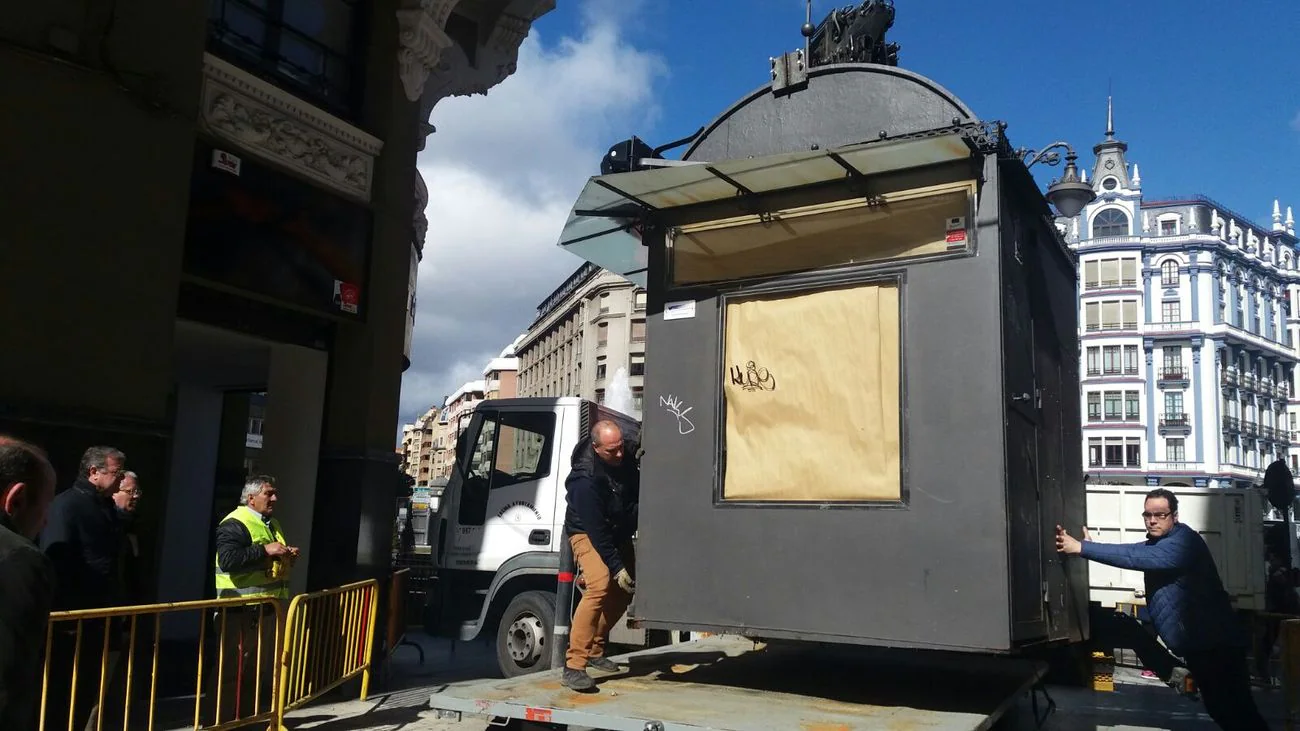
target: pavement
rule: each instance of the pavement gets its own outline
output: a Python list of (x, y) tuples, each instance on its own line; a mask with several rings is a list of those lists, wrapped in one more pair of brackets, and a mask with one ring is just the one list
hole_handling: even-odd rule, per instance
[[(423, 664), (418, 661), (418, 652), (410, 646), (398, 648), (387, 678), (380, 678), (368, 701), (320, 702), (295, 712), (286, 719), (286, 726), (293, 731), (476, 731), (491, 728), (486, 719), (465, 718), (464, 722), (437, 718), (428, 705), (431, 692), (444, 684), (498, 677), (493, 649), (488, 643), (455, 643), (418, 635), (411, 638), (425, 653)], [(997, 731), (1036, 729), (1043, 731), (1144, 731), (1155, 728), (1170, 731), (1214, 731), (1218, 728), (1204, 712), (1202, 703), (1181, 697), (1156, 680), (1141, 677), (1139, 669), (1115, 667), (1116, 691), (1101, 694), (1084, 689), (1050, 687), (1049, 692), (1056, 707), (1048, 718), (1041, 719), (1048, 702), (1039, 692), (1036, 707), (1027, 698), (994, 727)], [(1262, 711), (1274, 729), (1284, 729), (1283, 698), (1278, 689), (1257, 689), (1257, 698)]]

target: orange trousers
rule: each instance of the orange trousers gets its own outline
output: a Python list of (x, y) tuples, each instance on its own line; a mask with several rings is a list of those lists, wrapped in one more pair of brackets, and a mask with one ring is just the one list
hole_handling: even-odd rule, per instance
[[(566, 667), (584, 671), (588, 659), (603, 656), (609, 631), (628, 608), (633, 596), (617, 585), (604, 562), (586, 534), (577, 534), (568, 538), (577, 564), (580, 568), (586, 586), (575, 612), (571, 627), (568, 650), (566, 656)], [(633, 549), (630, 544), (621, 548), (620, 555), (629, 573), (635, 576)]]

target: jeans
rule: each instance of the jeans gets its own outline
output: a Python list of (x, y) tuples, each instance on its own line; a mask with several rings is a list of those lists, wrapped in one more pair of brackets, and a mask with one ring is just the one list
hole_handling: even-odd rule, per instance
[[(577, 534), (569, 538), (575, 559), (582, 572), (585, 588), (575, 612), (570, 631), (569, 646), (566, 656), (566, 667), (583, 671), (589, 659), (603, 656), (609, 631), (630, 605), (632, 597), (615, 582), (608, 569), (586, 534)], [(635, 571), (632, 546), (625, 546), (619, 552), (630, 575)]]

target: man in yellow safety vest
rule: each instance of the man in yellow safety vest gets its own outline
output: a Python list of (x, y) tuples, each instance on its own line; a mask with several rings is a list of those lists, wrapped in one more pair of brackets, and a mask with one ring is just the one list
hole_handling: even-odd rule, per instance
[(218, 598), (238, 597), (245, 598), (275, 598), (287, 602), (290, 569), (300, 550), (288, 544), (280, 525), (273, 515), (278, 496), (274, 478), (264, 475), (256, 475), (248, 478), (241, 494), (241, 504), (224, 517), (217, 528), (215, 587)]
[[(222, 686), (220, 714), (211, 720), (221, 723), (267, 711), (269, 707), (271, 684), (277, 665), (275, 661), (276, 612), (265, 600), (289, 601), (290, 570), (300, 550), (288, 544), (279, 522), (273, 515), (278, 496), (274, 478), (265, 474), (247, 477), (238, 506), (223, 518), (216, 531), (215, 584), (217, 597), (264, 601), (226, 609), (224, 623), (218, 612), (212, 630), (221, 634), (224, 662), (213, 659), (211, 677)], [(256, 693), (257, 679), (260, 674), (262, 693)], [(215, 678), (219, 666), (221, 678)]]

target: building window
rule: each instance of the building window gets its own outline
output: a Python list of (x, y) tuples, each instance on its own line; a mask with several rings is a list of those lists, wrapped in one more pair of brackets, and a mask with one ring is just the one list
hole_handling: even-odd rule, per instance
[(601, 404), (605, 404), (605, 389), (596, 389), (595, 391), (596, 403)]
[(597, 363), (595, 371), (595, 376), (596, 380), (602, 380), (606, 378), (606, 363)]
[(1161, 236), (1170, 236), (1178, 234), (1178, 221), (1173, 219), (1168, 220), (1163, 220), (1159, 222), (1159, 231)]
[(642, 387), (634, 387), (631, 389), (632, 395), (633, 408), (635, 412), (640, 413), (642, 412), (644, 403), (644, 395)]
[(634, 308), (638, 310), (645, 310), (647, 303), (647, 293), (643, 290), (637, 290), (634, 294)]
[(211, 0), (208, 25), (209, 47), (216, 54), (258, 75), (285, 86), (309, 100), (345, 117), (354, 117), (359, 96), (357, 88), (360, 43), (356, 45), (357, 19), (368, 5), (348, 0), (295, 0), (291, 2), (267, 2), (263, 0)]
[(1100, 393), (1094, 392), (1087, 393), (1087, 412), (1089, 421), (1100, 421), (1102, 417), (1101, 406), (1101, 397)]
[(1101, 374), (1101, 350), (1098, 346), (1087, 347), (1087, 376), (1097, 376)]
[(1108, 421), (1118, 421), (1123, 420), (1123, 393), (1118, 391), (1109, 391), (1104, 393), (1105, 419)]
[(630, 376), (644, 376), (645, 372), (645, 361), (644, 356), (632, 355), (630, 362)]
[(631, 323), (631, 342), (636, 343), (641, 343), (646, 341), (646, 324), (644, 320), (633, 320)]
[(1127, 375), (1136, 375), (1139, 371), (1138, 346), (1134, 345), (1124, 345), (1124, 373)]
[(1125, 419), (1128, 421), (1140, 421), (1140, 400), (1138, 391), (1125, 391)]
[(1180, 302), (1176, 301), (1162, 302), (1162, 322), (1169, 323), (1174, 323), (1181, 322), (1181, 309)]
[(1165, 418), (1171, 422), (1177, 422), (1181, 423), (1185, 417), (1183, 410), (1183, 396), (1182, 392), (1171, 392), (1165, 394)]
[(1185, 462), (1185, 439), (1181, 438), (1171, 438), (1166, 441), (1166, 461), (1177, 463)]
[(1107, 375), (1117, 375), (1121, 373), (1121, 346), (1104, 346), (1103, 350), (1104, 358), (1104, 373)]
[(1107, 440), (1105, 447), (1105, 466), (1110, 467), (1121, 467), (1125, 466), (1124, 459), (1124, 446), (1122, 441), (1114, 440)]
[(599, 297), (599, 313), (603, 314), (609, 312), (609, 300), (610, 292), (602, 292)]
[(1125, 466), (1130, 467), (1141, 467), (1141, 462), (1140, 454), (1141, 448), (1140, 441), (1136, 439), (1126, 439), (1124, 444), (1125, 454)]
[(1085, 289), (1092, 289), (1122, 287), (1135, 287), (1137, 283), (1138, 259), (1130, 257), (1124, 258), (1096, 259), (1084, 262), (1084, 277)]
[(1101, 438), (1093, 438), (1089, 440), (1089, 466), (1096, 467), (1103, 465), (1103, 443)]
[(1163, 349), (1163, 363), (1164, 373), (1167, 377), (1174, 378), (1179, 378), (1183, 376), (1182, 361), (1182, 349), (1179, 347), (1167, 347)]
[(1092, 223), (1092, 234), (1093, 238), (1129, 235), (1129, 219), (1126, 213), (1118, 209), (1111, 208), (1104, 210), (1097, 214)]
[(1167, 260), (1161, 264), (1161, 287), (1176, 287), (1179, 283), (1179, 267), (1177, 261), (1173, 260)]
[(600, 347), (606, 346), (608, 341), (608, 323), (603, 322), (598, 324), (597, 333), (597, 346)]
[(1136, 330), (1138, 323), (1137, 319), (1138, 307), (1137, 300), (1113, 300), (1100, 302), (1089, 302), (1085, 304), (1085, 329), (1089, 332), (1123, 330)]

